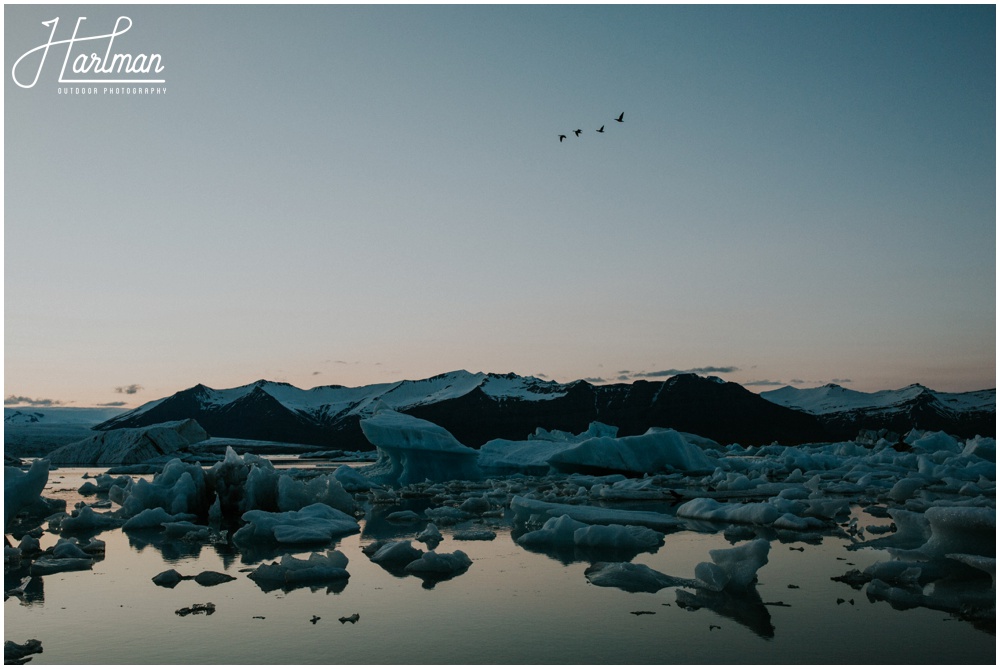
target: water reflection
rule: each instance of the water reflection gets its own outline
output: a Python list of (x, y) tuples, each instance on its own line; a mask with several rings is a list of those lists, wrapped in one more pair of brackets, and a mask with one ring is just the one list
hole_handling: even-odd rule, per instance
[(771, 621), (770, 613), (755, 587), (745, 591), (735, 592), (725, 590), (718, 592), (697, 588), (694, 593), (679, 589), (676, 592), (676, 602), (682, 609), (695, 610), (706, 608), (745, 627), (763, 639), (772, 639), (775, 634), (775, 628)]

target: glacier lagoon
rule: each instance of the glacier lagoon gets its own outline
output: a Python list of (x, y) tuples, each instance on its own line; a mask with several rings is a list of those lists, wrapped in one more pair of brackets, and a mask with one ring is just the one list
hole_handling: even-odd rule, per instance
[[(427, 509), (440, 507), (440, 499), (396, 494), (387, 500), (361, 495), (360, 531), (320, 545), (268, 548), (236, 546), (231, 540), (167, 538), (162, 532), (126, 532), (116, 528), (93, 533), (105, 543), (104, 556), (89, 569), (33, 577), (22, 596), (5, 600), (5, 641), (41, 640), (44, 651), (30, 656), (34, 664), (496, 664), (629, 663), (658, 664), (995, 663), (994, 623), (964, 621), (960, 614), (890, 603), (832, 578), (893, 560), (889, 549), (861, 547), (856, 528), (892, 535), (892, 520), (853, 504), (831, 529), (796, 533), (762, 526), (682, 519), (654, 550), (624, 556), (563, 547), (525, 548), (515, 540), (540, 525), (519, 522), (508, 504), (452, 524), (438, 523), (442, 537), (436, 553), (465, 552), (472, 561), (468, 569), (442, 581), (395, 573), (372, 562), (362, 550), (377, 541), (413, 540), (428, 525)], [(767, 541), (770, 548), (751, 591), (718, 597), (680, 585), (646, 593), (593, 585), (584, 574), (593, 562), (605, 559), (629, 561), (675, 577), (691, 580), (710, 552), (740, 546), (758, 537)], [(250, 570), (285, 553), (302, 558), (332, 548), (344, 553), (350, 578), (318, 586), (266, 591), (247, 576)], [(65, 467), (51, 472), (42, 496), (75, 502), (102, 499), (78, 494), (86, 469)], [(171, 568), (186, 576), (214, 570), (236, 578), (208, 588), (188, 579), (171, 588), (156, 586), (151, 578)], [(680, 501), (591, 501), (596, 508), (675, 514)], [(544, 497), (565, 484), (566, 477), (514, 478), (527, 497)], [(493, 539), (459, 540), (468, 529), (492, 530)], [(5, 570), (5, 592), (15, 588), (23, 577), (17, 570)], [(213, 613), (177, 614), (187, 608), (212, 602)], [(55, 544), (59, 535), (47, 531), (39, 538), (42, 550)], [(406, 509), (417, 515), (416, 522), (389, 515)], [(977, 582), (987, 594), (994, 586), (988, 576)], [(490, 478), (473, 490), (489, 492)], [(930, 596), (939, 584), (929, 584), (921, 592)]]

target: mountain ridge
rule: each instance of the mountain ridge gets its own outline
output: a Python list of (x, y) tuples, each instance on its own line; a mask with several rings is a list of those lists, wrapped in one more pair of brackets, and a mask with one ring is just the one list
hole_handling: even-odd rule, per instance
[(98, 424), (94, 429), (103, 430), (194, 418), (213, 436), (293, 442), (351, 450), (370, 450), (358, 423), (381, 405), (436, 423), (449, 430), (461, 442), (476, 448), (493, 438), (523, 440), (537, 428), (583, 432), (594, 419), (618, 427), (620, 435), (641, 434), (650, 427), (668, 427), (705, 436), (723, 443), (761, 444), (776, 441), (786, 445), (853, 438), (861, 428), (899, 430), (908, 421), (923, 429), (945, 429), (965, 436), (969, 424), (985, 435), (990, 416), (995, 416), (995, 391), (974, 391), (980, 398), (934, 392), (916, 384), (900, 390), (863, 393), (832, 384), (815, 389), (782, 388), (757, 395), (737, 384), (717, 378), (683, 373), (658, 382), (641, 380), (630, 383), (595, 385), (584, 380), (562, 383), (526, 376), (457, 370), (422, 379), (355, 387), (328, 385), (306, 389), (264, 379), (234, 388), (217, 390), (201, 384), (148, 403)]

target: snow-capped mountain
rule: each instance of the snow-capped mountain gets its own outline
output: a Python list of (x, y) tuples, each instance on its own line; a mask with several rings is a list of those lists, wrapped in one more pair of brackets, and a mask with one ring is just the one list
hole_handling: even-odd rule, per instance
[(235, 388), (218, 390), (199, 385), (141, 406), (96, 426), (101, 430), (194, 418), (213, 436), (309, 444), (349, 450), (371, 449), (358, 423), (381, 405), (442, 425), (464, 444), (477, 447), (494, 438), (522, 440), (538, 428), (583, 432), (594, 420), (619, 427), (619, 436), (641, 434), (651, 427), (667, 427), (704, 436), (722, 443), (765, 444), (775, 441), (788, 445), (853, 438), (861, 428), (905, 431), (916, 425), (924, 429), (943, 429), (962, 436), (994, 435), (995, 391), (944, 395), (914, 386), (898, 391), (863, 393), (833, 386), (803, 390), (784, 388), (756, 395), (736, 383), (684, 373), (661, 382), (637, 381), (629, 384), (593, 385), (585, 381), (562, 383), (523, 376), (456, 371), (424, 379), (358, 387), (324, 386), (306, 390), (288, 384), (263, 380)]
[(788, 386), (761, 393), (761, 397), (780, 405), (813, 414), (837, 432), (856, 426), (871, 429), (885, 428), (903, 433), (912, 428), (943, 430), (969, 436), (995, 434), (995, 389), (958, 393), (945, 393), (934, 391), (919, 384), (913, 384), (897, 390), (887, 390), (869, 393), (853, 390), (832, 383), (816, 388), (800, 389)]
[(651, 427), (671, 427), (728, 443), (769, 443), (775, 440), (790, 444), (822, 440), (827, 434), (816, 417), (766, 401), (736, 384), (689, 374), (676, 376), (664, 381), (596, 386), (582, 380), (565, 384), (529, 377), (456, 371), (426, 379), (360, 387), (326, 386), (305, 390), (283, 383), (261, 381), (231, 389), (218, 390), (199, 385), (145, 405), (98, 425), (97, 429), (133, 427), (193, 417), (213, 436), (304, 443), (346, 449), (370, 449), (358, 423), (381, 405), (442, 425), (464, 444), (477, 447), (493, 438), (522, 439), (539, 427), (582, 433), (594, 419), (618, 427), (620, 436), (641, 434)]

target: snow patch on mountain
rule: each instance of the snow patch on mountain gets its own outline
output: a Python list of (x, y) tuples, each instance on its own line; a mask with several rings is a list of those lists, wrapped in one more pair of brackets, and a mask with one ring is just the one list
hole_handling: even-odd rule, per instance
[(926, 392), (947, 408), (957, 412), (976, 411), (995, 411), (995, 389), (961, 393), (939, 393), (919, 384), (912, 384), (901, 389), (870, 392), (857, 391), (831, 383), (820, 387), (803, 389), (788, 386), (760, 393), (761, 397), (776, 404), (818, 415), (865, 410), (891, 409), (908, 403)]

